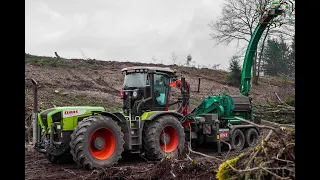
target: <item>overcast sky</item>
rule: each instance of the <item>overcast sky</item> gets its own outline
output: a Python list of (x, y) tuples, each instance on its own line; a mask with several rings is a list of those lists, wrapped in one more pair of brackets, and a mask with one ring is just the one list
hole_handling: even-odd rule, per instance
[(221, 64), (220, 68), (227, 69), (229, 65), (229, 59), (237, 50), (235, 45), (223, 45), (215, 46), (215, 41), (210, 38), (210, 29), (207, 24), (217, 19), (221, 12), (221, 7), (223, 0), (119, 0), (96, 0), (92, 1), (84, 0), (26, 0), (25, 47), (26, 53), (38, 55), (54, 56), (54, 52), (58, 52), (61, 57), (70, 58), (83, 58), (81, 51), (89, 58), (103, 60), (126, 61), (152, 62), (152, 57), (165, 64), (172, 63), (170, 58), (173, 51), (178, 57), (178, 60), (186, 59), (187, 55), (191, 54), (192, 58), (198, 64), (204, 65)]

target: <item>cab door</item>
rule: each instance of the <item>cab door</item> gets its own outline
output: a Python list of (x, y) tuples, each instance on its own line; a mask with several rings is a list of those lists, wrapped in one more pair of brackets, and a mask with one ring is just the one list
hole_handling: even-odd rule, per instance
[(154, 74), (154, 93), (155, 95), (153, 101), (154, 101), (155, 109), (155, 110), (164, 111), (166, 108), (167, 103), (168, 99), (169, 87), (170, 79), (167, 75), (163, 74)]

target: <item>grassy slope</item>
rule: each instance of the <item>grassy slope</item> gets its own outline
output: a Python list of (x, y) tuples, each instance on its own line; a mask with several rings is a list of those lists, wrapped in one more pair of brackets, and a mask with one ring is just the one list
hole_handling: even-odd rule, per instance
[[(123, 77), (120, 70), (125, 67), (137, 65), (141, 65), (165, 67), (176, 68), (179, 73), (184, 76), (191, 86), (191, 95), (190, 110), (195, 107), (206, 97), (211, 94), (217, 94), (223, 92), (229, 92), (229, 94), (239, 94), (239, 88), (230, 86), (225, 87), (227, 83), (228, 72), (204, 68), (200, 69), (189, 67), (167, 66), (159, 64), (147, 64), (128, 62), (102, 61), (94, 60), (68, 59), (61, 59), (57, 61), (57, 58), (38, 56), (26, 55), (25, 60), (25, 77), (34, 78), (39, 82), (39, 108), (42, 110), (55, 106), (63, 106), (84, 105), (101, 106), (105, 107), (108, 111), (119, 111), (121, 108), (121, 102), (119, 90), (122, 85)], [(258, 86), (253, 85), (251, 91), (251, 96), (253, 97), (256, 108), (261, 104), (272, 104), (276, 100), (275, 91), (281, 99), (288, 102), (294, 100), (294, 91), (295, 93), (294, 83), (286, 79), (271, 77), (262, 77)], [(31, 87), (31, 83), (26, 83), (26, 94), (25, 98), (26, 106), (26, 115), (31, 113), (33, 98)], [(200, 93), (197, 93), (198, 77), (202, 77), (201, 84)], [(180, 94), (175, 89), (173, 95)]]

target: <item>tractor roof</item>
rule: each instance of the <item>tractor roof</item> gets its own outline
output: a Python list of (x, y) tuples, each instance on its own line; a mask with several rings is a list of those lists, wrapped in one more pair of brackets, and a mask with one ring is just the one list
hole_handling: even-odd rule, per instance
[(121, 71), (121, 72), (133, 70), (148, 70), (146, 71), (152, 70), (154, 71), (168, 73), (172, 73), (173, 75), (174, 71), (174, 70), (171, 69), (166, 67), (167, 68), (160, 67), (156, 67), (140, 66), (133, 66), (135, 67), (131, 67), (123, 68)]

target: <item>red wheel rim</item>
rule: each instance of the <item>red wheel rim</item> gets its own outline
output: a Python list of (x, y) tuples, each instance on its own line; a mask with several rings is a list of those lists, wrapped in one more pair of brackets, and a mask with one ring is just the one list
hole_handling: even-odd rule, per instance
[[(89, 143), (90, 145), (90, 151), (93, 156), (97, 159), (101, 160), (105, 160), (112, 156), (113, 153), (116, 147), (116, 141), (112, 132), (112, 131), (107, 128), (100, 128), (96, 130), (91, 134)], [(97, 149), (94, 144), (97, 138), (99, 138), (103, 140), (104, 145), (101, 149)]]
[[(169, 152), (173, 152), (178, 147), (179, 137), (176, 129), (172, 126), (165, 126), (162, 130), (160, 134), (159, 140), (160, 142), (160, 146), (163, 151), (169, 153)], [(162, 134), (166, 134), (169, 138), (169, 142), (166, 142), (166, 144), (161, 143), (161, 141), (160, 139)]]

